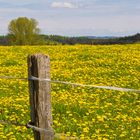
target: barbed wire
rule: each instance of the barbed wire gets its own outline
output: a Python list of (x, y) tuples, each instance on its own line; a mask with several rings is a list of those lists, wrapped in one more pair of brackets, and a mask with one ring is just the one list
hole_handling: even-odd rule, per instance
[(69, 82), (54, 80), (42, 78), (39, 78), (32, 76), (28, 78), (22, 78), (10, 76), (0, 76), (0, 79), (9, 79), (24, 80), (33, 80), (34, 81), (35, 80), (40, 81), (44, 81), (52, 83), (57, 83), (69, 85), (75, 86), (79, 86), (93, 88), (104, 89), (111, 90), (120, 91), (127, 92), (131, 92), (140, 93), (140, 90), (127, 88), (123, 88), (112, 86), (105, 86), (91, 85), (81, 84)]

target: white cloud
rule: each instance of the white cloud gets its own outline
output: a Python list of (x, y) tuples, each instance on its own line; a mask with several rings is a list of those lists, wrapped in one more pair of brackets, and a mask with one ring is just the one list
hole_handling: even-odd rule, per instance
[(72, 9), (77, 8), (79, 7), (71, 3), (67, 2), (53, 2), (51, 5), (51, 7), (56, 8), (69, 8)]

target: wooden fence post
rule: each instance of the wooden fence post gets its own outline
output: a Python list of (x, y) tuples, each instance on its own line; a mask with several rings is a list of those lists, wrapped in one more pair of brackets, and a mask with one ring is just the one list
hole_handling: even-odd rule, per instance
[[(35, 126), (44, 129), (52, 131), (52, 120), (51, 101), (51, 95), (50, 91), (51, 86), (50, 82), (38, 80), (29, 80), (29, 87), (30, 97), (31, 115), (31, 123)], [(34, 55), (28, 56), (28, 77), (30, 78), (33, 76), (39, 78), (40, 78), (50, 79), (50, 62), (49, 57), (42, 54), (36, 54)], [(42, 132), (34, 130), (34, 139), (37, 140), (53, 140), (53, 132), (52, 134), (49, 132)]]

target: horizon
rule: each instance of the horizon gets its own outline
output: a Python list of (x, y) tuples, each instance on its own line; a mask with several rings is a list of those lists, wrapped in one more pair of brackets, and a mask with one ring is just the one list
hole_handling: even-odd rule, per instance
[[(54, 36), (58, 36), (67, 37), (71, 37), (69, 38), (74, 37), (86, 37), (91, 38), (89, 37), (93, 38), (91, 37), (95, 38), (93, 37), (98, 38), (113, 38), (126, 37), (133, 36), (139, 34), (140, 34), (138, 31), (137, 33), (133, 34), (126, 35), (118, 36), (113, 36), (109, 35), (111, 36), (107, 35), (102, 36), (88, 35), (83, 36), (85, 35), (78, 35), (80, 36), (76, 35), (78, 36), (74, 35), (66, 35), (52, 34), (42, 34), (42, 33), (38, 35)], [(4, 37), (8, 35), (9, 34), (0, 34), (0, 38), (1, 36), (5, 36)]]
[(140, 25), (139, 27), (140, 19), (140, 0), (126, 0), (122, 1), (120, 0), (116, 1), (106, 0), (67, 0), (31, 0), (27, 1), (27, 0), (20, 1), (16, 0), (8, 1), (0, 0), (0, 19), (1, 23), (0, 28), (0, 34), (5, 36), (8, 32), (8, 25), (12, 19), (15, 19), (19, 17), (24, 17), (33, 18), (37, 20), (39, 24), (38, 26), (41, 30), (41, 34), (52, 35), (70, 36), (68, 37), (77, 36), (96, 36), (100, 37), (105, 36), (113, 36), (117, 37), (134, 35), (140, 32)]

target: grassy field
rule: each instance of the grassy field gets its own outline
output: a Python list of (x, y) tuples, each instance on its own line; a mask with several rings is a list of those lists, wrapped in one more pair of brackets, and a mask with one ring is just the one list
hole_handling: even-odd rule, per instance
[[(40, 52), (49, 55), (51, 60), (51, 79), (65, 81), (87, 84), (122, 87), (129, 88), (140, 89), (140, 44), (131, 45), (93, 46), (84, 45), (68, 46), (26, 46), (6, 47), (0, 46), (0, 76), (6, 76), (27, 77), (27, 58), (28, 54), (32, 54)], [(55, 132), (65, 134), (68, 136), (76, 136), (83, 140), (140, 140), (140, 94), (131, 92), (121, 92), (102, 89), (97, 89), (85, 87), (75, 87), (68, 85), (56, 84), (52, 84), (52, 92), (53, 120), (53, 127)], [(17, 122), (21, 124), (25, 124), (30, 121), (30, 113), (29, 100), (28, 85), (27, 81), (16, 80), (12, 79), (0, 79), (0, 120), (7, 120), (13, 122)], [(22, 126), (16, 126), (8, 124), (4, 125), (0, 124), (0, 139), (4, 140), (32, 140), (33, 136), (32, 131)], [(60, 139), (65, 139), (63, 135)]]

